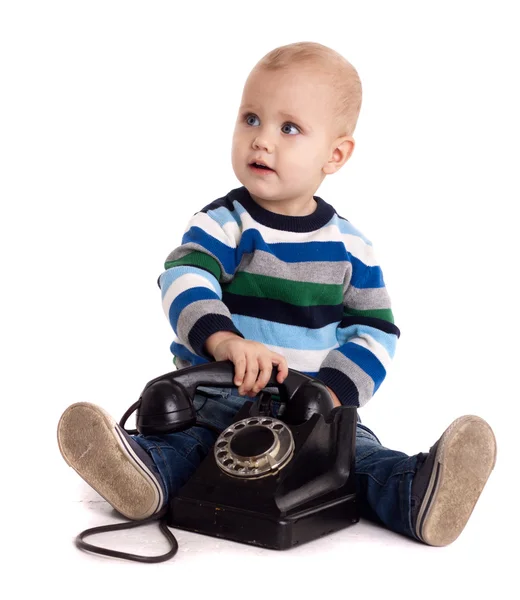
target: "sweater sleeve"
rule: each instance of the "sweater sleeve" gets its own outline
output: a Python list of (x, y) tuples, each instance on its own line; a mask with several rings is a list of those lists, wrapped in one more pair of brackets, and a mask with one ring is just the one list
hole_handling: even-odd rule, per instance
[(333, 390), (342, 404), (360, 407), (366, 404), (377, 390), (383, 381), (395, 352), (396, 344), (401, 331), (395, 326), (390, 300), (384, 281), (382, 271), (375, 258), (370, 242), (365, 248), (361, 259), (349, 253), (352, 267), (349, 281), (345, 282), (343, 297), (343, 317), (336, 330), (338, 346), (327, 354), (316, 377)]
[(190, 220), (183, 236), (181, 245), (169, 254), (164, 265), (165, 271), (160, 275), (158, 283), (161, 290), (163, 309), (180, 343), (191, 352), (208, 360), (214, 360), (204, 349), (204, 345), (209, 336), (219, 331), (230, 331), (242, 337), (242, 333), (236, 328), (231, 318), (231, 313), (222, 301), (222, 292), (221, 283), (226, 283), (232, 280), (236, 269), (236, 232), (229, 222), (226, 227), (220, 224), (217, 214), (213, 211), (202, 211), (195, 214)]

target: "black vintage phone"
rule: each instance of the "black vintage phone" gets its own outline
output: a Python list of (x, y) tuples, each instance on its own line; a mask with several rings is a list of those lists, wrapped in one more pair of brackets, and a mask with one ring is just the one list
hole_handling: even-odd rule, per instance
[[(357, 413), (355, 407), (334, 407), (326, 387), (319, 381), (290, 368), (283, 385), (277, 383), (275, 369), (266, 388), (276, 388), (283, 410), (281, 418), (273, 418), (271, 408), (272, 394), (264, 391), (255, 403), (246, 401), (231, 426), (219, 434), (214, 447), (191, 478), (171, 501), (167, 525), (210, 535), (275, 549), (285, 549), (335, 531), (358, 521), (355, 498), (354, 460)], [(192, 402), (197, 387), (206, 385), (214, 387), (233, 387), (234, 367), (232, 361), (220, 361), (177, 371), (152, 381), (143, 392), (137, 415), (137, 428), (142, 433), (178, 431), (196, 423), (196, 417)]]
[[(246, 400), (229, 427), (220, 431), (213, 447), (196, 471), (160, 515), (168, 526), (262, 547), (281, 550), (293, 547), (342, 529), (359, 521), (354, 470), (357, 411), (355, 407), (335, 407), (326, 386), (318, 380), (292, 369), (282, 384), (277, 383), (275, 368), (267, 385), (254, 402)], [(124, 414), (119, 424), (123, 428), (129, 415), (136, 411), (136, 431), (124, 431), (148, 435), (182, 431), (194, 425), (214, 427), (197, 419), (193, 401), (197, 388), (207, 386), (222, 388), (234, 387), (234, 364), (230, 361), (218, 361), (173, 371), (147, 382), (138, 400)], [(160, 529), (176, 543), (173, 551), (151, 560), (109, 551), (103, 553), (146, 562), (158, 562), (174, 556), (177, 542), (162, 521)], [(83, 536), (92, 534), (95, 530), (87, 530), (77, 537), (77, 546), (93, 551), (95, 547), (82, 542)], [(272, 409), (274, 396), (280, 407), (275, 416)], [(106, 526), (95, 531), (108, 531), (116, 526)]]

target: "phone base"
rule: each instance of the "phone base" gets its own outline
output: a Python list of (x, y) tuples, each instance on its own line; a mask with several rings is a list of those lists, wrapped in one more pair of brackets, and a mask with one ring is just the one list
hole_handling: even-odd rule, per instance
[[(359, 521), (354, 470), (356, 415), (356, 409), (343, 407), (337, 410), (334, 418), (326, 422), (322, 415), (315, 415), (307, 422), (297, 426), (290, 426), (295, 446), (294, 455), (287, 465), (271, 475), (254, 479), (243, 479), (226, 474), (217, 464), (215, 452), (211, 451), (188, 481), (171, 501), (167, 517), (167, 526), (272, 549), (282, 550), (297, 546), (345, 528)], [(251, 403), (247, 402), (236, 416), (235, 422), (250, 416)]]
[(359, 521), (355, 495), (349, 495), (328, 504), (295, 513), (289, 516), (276, 518), (266, 514), (250, 513), (231, 506), (218, 505), (188, 498), (177, 497), (173, 502), (167, 522), (168, 526), (216, 537), (277, 550), (284, 550), (319, 538), (345, 528)]

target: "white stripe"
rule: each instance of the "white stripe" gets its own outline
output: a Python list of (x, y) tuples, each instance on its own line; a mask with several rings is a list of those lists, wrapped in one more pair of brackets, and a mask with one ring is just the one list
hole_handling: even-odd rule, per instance
[[(319, 350), (302, 350), (265, 344), (269, 349), (285, 357), (290, 368), (301, 371), (314, 372), (318, 372), (321, 365), (331, 350), (339, 348), (339, 343), (327, 349)], [(385, 348), (369, 335), (363, 334), (362, 336), (348, 340), (366, 348), (376, 356), (387, 372), (392, 360)]]
[(242, 233), (239, 226), (236, 221), (231, 221), (224, 224), (222, 228), (226, 235), (227, 235), (228, 243), (229, 246), (229, 240), (234, 240), (234, 248), (238, 247)]
[(378, 266), (378, 261), (375, 256), (373, 247), (365, 242), (362, 238), (353, 234), (342, 233), (336, 224), (332, 224), (327, 227), (323, 227), (317, 231), (305, 232), (298, 232), (282, 231), (270, 228), (255, 221), (248, 213), (243, 213), (242, 220), (244, 225), (243, 230), (252, 229), (257, 229), (267, 244), (278, 243), (297, 243), (327, 241), (338, 241), (343, 243), (347, 250), (349, 252), (368, 266)]
[(376, 257), (372, 246), (367, 244), (360, 237), (350, 234), (339, 234), (348, 252), (368, 266), (378, 266), (379, 263)]
[(188, 273), (181, 276), (172, 283), (165, 294), (162, 302), (164, 311), (167, 317), (169, 314), (169, 310), (171, 305), (177, 296), (188, 289), (198, 287), (204, 287), (214, 291), (221, 299), (221, 290), (216, 290), (207, 278), (202, 275), (197, 275), (192, 273)]
[(173, 330), (172, 328), (172, 342), (173, 342), (184, 345), (182, 341)]
[[(185, 234), (191, 227), (195, 226), (201, 228), (208, 234), (222, 243), (231, 248), (235, 248), (237, 242), (240, 237), (240, 232), (237, 224), (232, 222), (226, 223), (223, 227), (206, 213), (200, 212), (191, 218), (185, 231)], [(235, 240), (235, 245), (230, 244), (230, 240)]]
[(288, 365), (293, 369), (300, 371), (315, 372), (319, 371), (320, 366), (330, 351), (338, 347), (337, 344), (329, 349), (317, 350), (301, 350), (283, 347), (279, 347), (267, 344), (262, 344), (271, 350), (285, 357)]
[(377, 358), (381, 363), (387, 372), (389, 368), (392, 360), (385, 347), (368, 334), (362, 334), (358, 337), (350, 338), (349, 341), (357, 344), (365, 348), (375, 355)]

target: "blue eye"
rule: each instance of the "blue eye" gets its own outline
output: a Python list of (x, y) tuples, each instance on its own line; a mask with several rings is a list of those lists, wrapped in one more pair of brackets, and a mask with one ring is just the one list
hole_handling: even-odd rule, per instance
[(296, 126), (293, 124), (291, 123), (287, 123), (283, 125), (282, 130), (283, 132), (288, 134), (290, 135), (294, 135), (294, 133), (291, 133), (287, 131), (284, 131), (286, 127), (287, 128), (293, 128), (297, 131), (295, 131), (296, 134), (300, 133), (300, 132)]
[(246, 116), (246, 123), (251, 126), (255, 126), (254, 123), (251, 122), (251, 119), (255, 120), (253, 119), (259, 120), (257, 116), (253, 114), (250, 114)]

